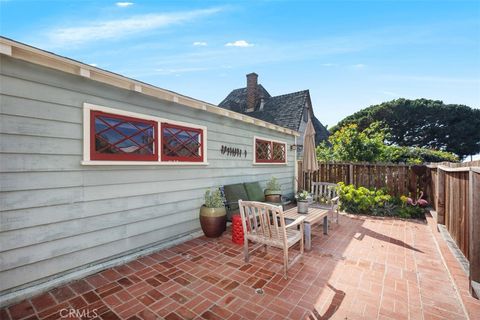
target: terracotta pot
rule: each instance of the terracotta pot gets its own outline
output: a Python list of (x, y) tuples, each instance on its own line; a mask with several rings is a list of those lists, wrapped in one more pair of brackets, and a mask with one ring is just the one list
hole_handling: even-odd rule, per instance
[(277, 203), (281, 203), (281, 195), (277, 194), (272, 194), (268, 195), (265, 195), (265, 200), (266, 202)]
[(270, 195), (281, 195), (281, 190), (277, 190), (265, 189), (264, 192), (265, 196)]
[(226, 229), (226, 210), (224, 207), (218, 208), (207, 208), (204, 204), (200, 210), (200, 223), (205, 236), (213, 238), (220, 237)]

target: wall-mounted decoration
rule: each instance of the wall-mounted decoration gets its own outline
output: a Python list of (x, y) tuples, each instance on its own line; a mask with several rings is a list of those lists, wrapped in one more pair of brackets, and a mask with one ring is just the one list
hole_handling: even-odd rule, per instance
[(231, 147), (224, 145), (222, 145), (221, 148), (221, 154), (233, 157), (242, 157), (242, 156), (246, 158), (247, 156), (247, 150), (243, 150), (239, 148)]
[(303, 145), (299, 145), (293, 144), (291, 145), (290, 146), (290, 150), (292, 151), (296, 151), (301, 152), (303, 149)]

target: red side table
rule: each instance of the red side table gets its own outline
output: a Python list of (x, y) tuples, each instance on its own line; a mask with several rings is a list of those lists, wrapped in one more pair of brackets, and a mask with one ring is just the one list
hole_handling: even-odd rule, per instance
[(232, 216), (232, 242), (236, 243), (237, 244), (243, 244), (244, 242), (244, 234), (242, 225), (241, 216), (238, 214)]

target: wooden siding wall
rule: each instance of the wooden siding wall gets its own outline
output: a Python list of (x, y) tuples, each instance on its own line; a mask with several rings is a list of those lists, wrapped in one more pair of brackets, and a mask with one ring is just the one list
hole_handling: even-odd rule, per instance
[[(0, 55), (1, 79), (0, 179), (1, 183), (0, 204), (0, 294), (26, 287), (36, 281), (81, 268), (86, 265), (103, 261), (158, 243), (165, 242), (199, 229), (198, 213), (206, 188), (227, 184), (259, 180), (263, 184), (273, 175), (279, 179), (284, 194), (292, 194), (294, 185), (294, 153), (288, 151), (288, 165), (252, 165), (254, 135), (285, 141), (289, 145), (294, 144), (294, 137), (247, 123), (166, 102), (131, 91), (119, 89), (84, 78), (56, 71)], [(81, 166), (83, 148), (82, 107), (84, 102), (206, 126), (208, 130), (208, 166)], [(234, 158), (220, 154), (221, 144), (248, 150), (247, 158)]]
[(391, 195), (398, 196), (411, 194), (415, 198), (418, 190), (424, 191), (424, 198), (428, 198), (429, 188), (427, 173), (419, 175), (415, 174), (410, 165), (398, 164), (357, 163), (329, 163), (319, 162), (319, 170), (312, 173), (306, 173), (302, 172), (302, 161), (298, 161), (298, 175), (299, 179), (298, 184), (298, 189), (310, 190), (311, 181), (329, 182), (334, 183), (343, 182), (347, 184), (353, 184), (357, 187), (361, 186), (369, 188), (385, 188)]

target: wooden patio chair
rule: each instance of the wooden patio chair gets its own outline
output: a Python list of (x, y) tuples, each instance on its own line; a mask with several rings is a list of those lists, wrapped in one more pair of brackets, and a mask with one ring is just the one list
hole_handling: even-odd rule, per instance
[(333, 218), (334, 214), (336, 214), (335, 222), (337, 223), (339, 222), (338, 215), (339, 217), (338, 210), (338, 205), (339, 197), (337, 194), (336, 188), (338, 185), (334, 183), (320, 182), (312, 182), (311, 191), (314, 203), (312, 206), (318, 208), (324, 209), (328, 209), (331, 213)]
[[(284, 277), (287, 278), (287, 274), (288, 268), (292, 265), (301, 257), (304, 252), (304, 228), (303, 221), (305, 217), (301, 217), (286, 225), (282, 207), (260, 202), (248, 201), (239, 200), (240, 213), (244, 232), (244, 248), (245, 262), (248, 263), (249, 259), (249, 253), (248, 244), (249, 240), (256, 243), (262, 244), (267, 251), (267, 246), (270, 246), (282, 249), (284, 253)], [(300, 241), (300, 254), (289, 262), (288, 249)], [(299, 225), (299, 230), (296, 229)]]

